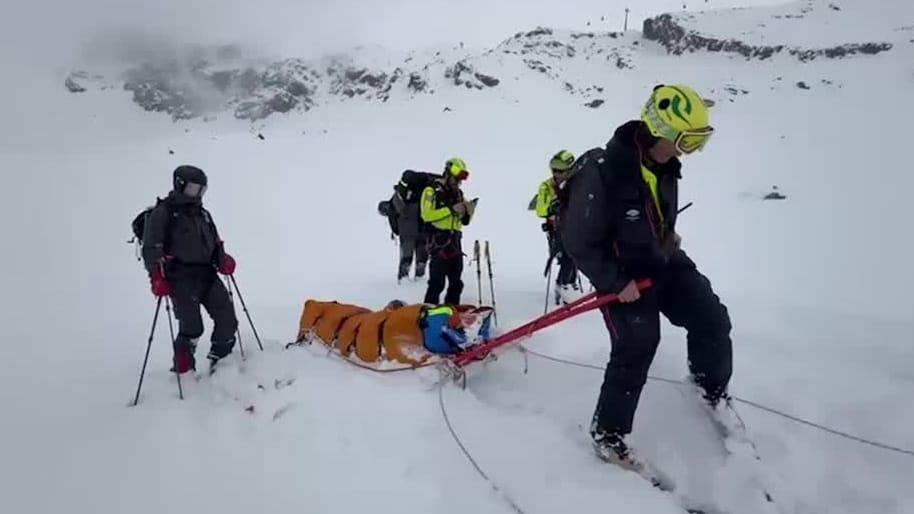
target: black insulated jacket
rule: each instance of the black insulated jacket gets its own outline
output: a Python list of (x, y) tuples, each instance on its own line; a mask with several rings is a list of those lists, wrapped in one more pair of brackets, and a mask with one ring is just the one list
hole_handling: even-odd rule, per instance
[(653, 165), (649, 168), (657, 178), (658, 206), (642, 174), (641, 148), (647, 148), (651, 136), (640, 129), (641, 121), (628, 121), (617, 128), (612, 139), (602, 148), (590, 149), (576, 161), (572, 176), (563, 186), (559, 193), (560, 236), (566, 251), (600, 294), (617, 293), (631, 280), (656, 277), (669, 261), (680, 253), (674, 239), (678, 197), (678, 181), (681, 177), (679, 160), (675, 158), (663, 165)]
[(172, 257), (168, 266), (173, 267), (184, 265), (207, 265), (218, 266), (224, 258), (224, 251), (218, 232), (209, 212), (203, 207), (200, 199), (191, 197), (173, 191), (153, 209), (145, 226), (142, 253), (145, 267), (149, 273), (153, 271), (162, 257), (166, 255)]

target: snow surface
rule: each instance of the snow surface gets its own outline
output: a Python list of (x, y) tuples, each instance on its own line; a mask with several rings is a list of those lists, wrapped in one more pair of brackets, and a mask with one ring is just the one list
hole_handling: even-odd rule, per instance
[[(394, 285), (396, 249), (375, 209), (404, 167), (438, 169), (450, 155), (462, 155), (473, 172), (465, 191), (482, 199), (465, 237), (492, 242), (499, 328), (513, 327), (543, 312), (545, 242), (527, 202), (546, 173), (547, 158), (564, 146), (578, 153), (605, 142), (619, 123), (635, 116), (651, 84), (679, 80), (713, 93), (716, 134), (704, 153), (685, 159), (681, 201), (696, 203), (680, 218), (683, 243), (729, 307), (734, 325), (734, 394), (858, 435), (914, 450), (914, 310), (908, 201), (914, 181), (906, 162), (910, 51), (901, 47), (880, 55), (803, 64), (782, 56), (752, 64), (703, 53), (673, 58), (646, 44), (633, 70), (608, 69), (580, 59), (563, 61), (563, 72), (608, 88), (603, 108), (590, 109), (537, 72), (518, 66), (508, 87), (470, 93), (453, 91), (381, 104), (349, 102), (321, 106), (304, 116), (275, 117), (253, 127), (229, 119), (173, 124), (164, 116), (140, 112), (122, 92), (67, 93), (59, 80), (29, 83), (41, 115), (3, 120), (0, 147), (4, 201), (0, 206), (0, 239), (4, 240), (2, 322), (6, 343), (0, 371), (0, 511), (13, 513), (310, 512), (512, 512), (508, 503), (479, 476), (450, 436), (440, 410), (435, 371), (377, 375), (348, 365), (316, 347), (282, 349), (294, 337), (305, 298), (336, 299), (378, 308), (393, 298), (420, 301), (425, 284)], [(683, 512), (674, 500), (631, 474), (600, 464), (590, 454), (586, 433), (602, 373), (540, 359), (508, 350), (497, 361), (472, 369), (466, 391), (451, 385), (440, 391), (454, 430), (485, 473), (526, 513), (573, 511)], [(756, 495), (752, 480), (763, 479), (784, 513), (914, 513), (914, 459), (836, 437), (739, 405), (762, 456), (761, 465), (737, 459), (724, 466), (705, 421), (674, 386), (650, 381), (636, 419), (634, 445), (666, 467), (691, 501), (712, 503), (727, 513), (772, 512)], [(240, 308), (246, 362), (236, 353), (221, 374), (200, 381), (184, 380), (186, 400), (180, 402), (169, 366), (166, 319), (160, 318), (139, 406), (130, 408), (155, 306), (143, 271), (127, 241), (132, 215), (169, 189), (171, 169), (184, 162), (202, 166), (212, 179), (206, 202), (239, 265), (236, 278), (267, 350), (259, 352)], [(524, 343), (540, 353), (603, 367), (610, 341), (598, 315), (586, 314), (544, 331)], [(651, 375), (676, 379), (685, 375), (685, 335), (667, 324)], [(465, 301), (477, 301), (475, 269), (465, 269)], [(774, 183), (788, 198), (782, 201), (760, 201)], [(725, 87), (750, 91), (733, 96)]]

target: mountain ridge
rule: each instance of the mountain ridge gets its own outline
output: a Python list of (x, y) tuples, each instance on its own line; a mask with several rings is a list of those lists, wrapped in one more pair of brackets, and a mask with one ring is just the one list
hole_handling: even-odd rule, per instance
[[(441, 88), (454, 87), (475, 91), (503, 88), (510, 60), (561, 84), (567, 93), (584, 97), (586, 107), (598, 108), (605, 100), (595, 97), (605, 86), (575, 83), (562, 75), (561, 64), (568, 60), (581, 59), (605, 63), (608, 73), (623, 73), (636, 67), (639, 58), (654, 51), (671, 56), (702, 52), (762, 61), (781, 55), (803, 61), (869, 56), (892, 50), (907, 35), (897, 31), (899, 41), (856, 41), (847, 43), (803, 46), (752, 40), (758, 31), (764, 40), (768, 24), (761, 19), (804, 21), (789, 28), (807, 31), (819, 21), (812, 15), (828, 10), (826, 24), (845, 11), (833, 3), (822, 0), (805, 0), (772, 8), (737, 8), (689, 13), (664, 13), (644, 20), (642, 31), (614, 32), (558, 30), (542, 26), (516, 33), (492, 48), (476, 53), (464, 51), (462, 44), (432, 52), (410, 52), (406, 57), (377, 66), (378, 55), (336, 54), (315, 59), (287, 58), (274, 61), (245, 61), (238, 49), (229, 45), (190, 52), (189, 56), (144, 61), (128, 67), (113, 80), (80, 69), (66, 77), (64, 86), (72, 93), (84, 93), (93, 86), (103, 89), (122, 89), (132, 93), (132, 101), (146, 111), (168, 114), (174, 121), (201, 118), (205, 120), (227, 112), (239, 120), (258, 121), (280, 113), (305, 113), (323, 103), (356, 99), (385, 102), (396, 96), (407, 98), (433, 94)], [(722, 17), (727, 28), (749, 21), (757, 28), (741, 32), (742, 37), (715, 35), (701, 26), (700, 21)]]

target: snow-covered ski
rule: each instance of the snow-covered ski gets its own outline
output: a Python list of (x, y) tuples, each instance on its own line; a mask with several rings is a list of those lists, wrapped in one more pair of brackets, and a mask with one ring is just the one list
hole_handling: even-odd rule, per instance
[[(695, 384), (688, 382), (675, 386), (687, 400), (697, 405), (708, 418), (716, 429), (722, 447), (726, 454), (732, 457), (741, 455), (751, 457), (751, 459), (760, 464), (762, 460), (756, 444), (748, 435), (748, 430), (742, 418), (734, 408), (730, 399), (722, 400), (723, 415), (726, 416), (726, 422), (720, 415), (716, 415), (701, 396), (701, 392)], [(772, 495), (763, 484), (758, 484), (761, 492), (767, 502), (776, 505)]]
[(619, 463), (601, 456), (596, 451), (594, 456), (601, 461), (618, 467), (624, 470), (633, 472), (645, 479), (654, 487), (661, 491), (670, 494), (679, 505), (689, 514), (713, 514), (713, 513), (700, 509), (690, 507), (682, 504), (681, 500), (674, 495), (675, 489), (675, 484), (672, 479), (667, 476), (649, 462), (643, 459), (638, 459), (639, 467), (624, 466)]

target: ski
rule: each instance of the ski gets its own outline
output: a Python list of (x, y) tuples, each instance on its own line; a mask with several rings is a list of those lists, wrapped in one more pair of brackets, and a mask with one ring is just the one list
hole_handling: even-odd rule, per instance
[[(706, 510), (685, 505), (683, 501), (675, 495), (676, 484), (673, 479), (650, 462), (641, 458), (637, 459), (635, 466), (627, 466), (602, 454), (592, 441), (591, 448), (595, 458), (602, 462), (619, 468), (625, 471), (630, 471), (638, 475), (660, 491), (670, 495), (674, 502), (689, 514), (720, 514), (716, 512), (710, 512)], [(586, 431), (582, 425), (578, 425), (579, 430)]]
[(712, 514), (704, 510), (693, 508), (683, 505), (673, 494), (675, 490), (675, 485), (673, 481), (651, 465), (643, 460), (639, 461), (640, 465), (640, 469), (624, 466), (614, 461), (604, 458), (598, 454), (595, 454), (596, 458), (605, 463), (616, 466), (623, 470), (630, 471), (635, 473), (650, 483), (654, 488), (671, 495), (676, 502), (683, 510), (689, 514)]
[[(758, 463), (762, 461), (757, 445), (748, 435), (748, 429), (729, 399), (723, 400), (725, 408), (731, 413), (735, 426), (728, 426), (717, 417), (701, 396), (701, 391), (695, 383), (687, 382), (676, 387), (687, 401), (695, 402), (702, 411), (710, 420), (715, 427), (723, 449), (731, 456), (737, 455), (734, 446), (745, 448), (747, 453)], [(774, 504), (774, 499), (767, 489), (760, 487), (760, 491), (767, 502)]]

